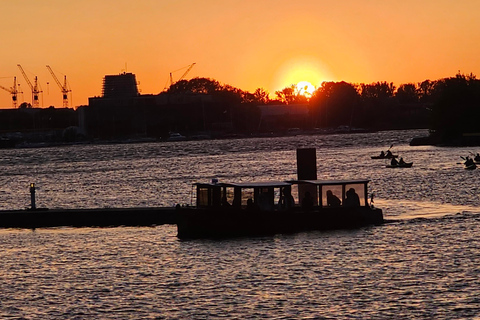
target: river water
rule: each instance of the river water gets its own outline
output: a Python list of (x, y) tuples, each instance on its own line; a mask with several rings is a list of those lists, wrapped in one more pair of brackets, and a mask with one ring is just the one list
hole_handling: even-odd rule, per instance
[[(30, 204), (29, 182), (37, 185), (37, 206), (50, 208), (164, 206), (191, 204), (192, 182), (209, 182), (213, 177), (223, 181), (287, 180), (296, 178), (295, 149), (299, 147), (316, 147), (319, 179), (371, 179), (369, 192), (375, 194), (374, 205), (383, 209), (388, 224), (348, 231), (312, 232), (271, 237), (233, 239), (225, 241), (181, 241), (176, 238), (176, 227), (169, 225), (146, 228), (59, 228), (30, 230), (0, 229), (0, 319), (480, 319), (480, 170), (463, 170), (461, 157), (480, 151), (474, 148), (409, 147), (410, 138), (427, 134), (424, 130), (357, 134), (206, 141), (104, 145), (81, 145), (64, 147), (0, 150), (0, 209), (22, 209)], [(369, 157), (393, 145), (393, 152), (415, 163), (410, 169), (388, 169), (385, 160), (373, 160)]]

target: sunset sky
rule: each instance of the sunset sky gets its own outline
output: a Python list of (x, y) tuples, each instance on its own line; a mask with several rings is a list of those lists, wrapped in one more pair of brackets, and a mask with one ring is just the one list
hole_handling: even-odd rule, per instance
[[(458, 72), (480, 74), (480, 0), (403, 0), (399, 1), (371, 0), (307, 0), (303, 1), (261, 0), (90, 0), (75, 1), (54, 0), (21, 0), (17, 1), (3, 1), (0, 16), (0, 31), (2, 42), (0, 54), (0, 86), (12, 87), (14, 75), (24, 93), (19, 96), (19, 101), (31, 102), (31, 91), (16, 64), (21, 65), (32, 83), (36, 75), (43, 93), (40, 97), (40, 107), (62, 107), (61, 92), (45, 66), (49, 64), (61, 82), (65, 74), (72, 91), (73, 106), (86, 105), (89, 97), (101, 95), (103, 76), (127, 71), (135, 74), (142, 94), (156, 94), (164, 90), (172, 70), (174, 80), (178, 79), (190, 64), (197, 63), (185, 78), (205, 77), (252, 92), (257, 88), (264, 88), (274, 97), (275, 91), (302, 81), (308, 81), (317, 87), (324, 81), (345, 81), (355, 83), (368, 83), (383, 81), (399, 84), (453, 76)], [(0, 108), (12, 108), (11, 95), (0, 89)]]

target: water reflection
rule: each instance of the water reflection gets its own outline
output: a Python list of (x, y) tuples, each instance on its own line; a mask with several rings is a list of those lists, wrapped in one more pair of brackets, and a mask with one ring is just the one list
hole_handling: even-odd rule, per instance
[(395, 200), (376, 200), (374, 205), (384, 210), (385, 218), (388, 219), (402, 220), (420, 218), (435, 218), (461, 213), (480, 213), (479, 207), (466, 205), (457, 205), (445, 203), (440, 203), (425, 201)]
[[(366, 178), (371, 180), (369, 193), (374, 193), (377, 206), (385, 208), (386, 215), (395, 216), (413, 214), (422, 210), (421, 215), (440, 212), (438, 206), (450, 214), (460, 211), (456, 206), (478, 207), (480, 203), (479, 191), (480, 175), (478, 170), (470, 171), (463, 169), (460, 156), (468, 155), (472, 148), (440, 148), (428, 146), (410, 147), (408, 143), (412, 137), (426, 134), (425, 130), (408, 131), (392, 131), (364, 134), (313, 136), (301, 136), (259, 139), (196, 141), (186, 141), (171, 143), (152, 143), (117, 145), (89, 145), (36, 149), (20, 149), (2, 150), (0, 157), (0, 175), (3, 183), (0, 187), (0, 209), (22, 209), (29, 205), (28, 185), (31, 181), (37, 183), (37, 207), (61, 208), (131, 207), (142, 206), (173, 206), (177, 203), (191, 204), (192, 182), (209, 182), (213, 178), (228, 182), (240, 182), (296, 179), (296, 147), (313, 147), (317, 149), (318, 179), (349, 179)], [(393, 152), (414, 162), (413, 167), (408, 169), (387, 169), (385, 160), (372, 160), (371, 156), (393, 144)], [(412, 205), (404, 205), (405, 200)]]

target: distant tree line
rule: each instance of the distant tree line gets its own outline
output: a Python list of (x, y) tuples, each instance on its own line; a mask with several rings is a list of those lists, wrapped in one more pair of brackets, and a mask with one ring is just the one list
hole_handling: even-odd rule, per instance
[[(301, 94), (294, 84), (275, 92), (275, 98), (270, 98), (269, 92), (262, 88), (258, 88), (252, 93), (227, 85), (222, 85), (217, 81), (205, 78), (197, 78), (190, 80), (182, 80), (171, 86), (165, 94), (196, 94), (200, 93), (211, 95), (218, 105), (224, 106), (216, 112), (234, 113), (234, 128), (238, 131), (250, 131), (256, 129), (247, 124), (258, 123), (261, 115), (258, 107), (264, 105), (286, 105), (307, 104), (309, 108), (309, 121), (305, 123), (302, 129), (327, 128), (346, 126), (376, 129), (415, 128), (427, 126), (428, 111), (427, 106), (431, 103), (431, 99), (422, 93), (422, 86), (432, 82), (428, 81), (420, 84), (405, 84), (396, 89), (392, 83), (380, 82), (369, 84), (353, 84), (345, 82), (325, 82), (310, 95)], [(288, 126), (288, 121), (283, 123)], [(213, 111), (210, 105), (209, 111)]]
[[(45, 109), (34, 109), (27, 103), (22, 104), (17, 112), (2, 112), (0, 131), (6, 132), (15, 130), (37, 132), (76, 126), (80, 117), (78, 109), (82, 109), (82, 118), (90, 138), (115, 139), (134, 137), (151, 137), (158, 138), (168, 136), (168, 131), (177, 131), (190, 135), (201, 132), (215, 133), (219, 135), (232, 134), (249, 134), (265, 130), (280, 131), (295, 127), (302, 129), (350, 127), (374, 130), (420, 128), (429, 128), (433, 135), (442, 139), (455, 139), (463, 134), (480, 132), (480, 82), (474, 74), (464, 75), (460, 73), (453, 77), (436, 80), (402, 84), (397, 87), (390, 82), (378, 82), (367, 84), (354, 84), (346, 82), (324, 82), (311, 94), (301, 94), (294, 84), (276, 92), (273, 99), (264, 88), (257, 88), (253, 93), (206, 78), (177, 81), (168, 90), (157, 95), (140, 95), (136, 97), (112, 99), (93, 98), (93, 104), (76, 109), (63, 110), (52, 107)], [(299, 105), (307, 106), (308, 114), (305, 121), (288, 114), (277, 122), (277, 127), (261, 127), (263, 106), (278, 107), (289, 108), (295, 109)]]
[(240, 125), (240, 119), (247, 119), (254, 122), (261, 116), (256, 106), (280, 104), (284, 105), (309, 104), (310, 122), (305, 125), (310, 128), (316, 127), (321, 128), (347, 126), (380, 130), (385, 129), (428, 128), (435, 134), (450, 138), (457, 137), (463, 133), (480, 132), (480, 82), (474, 74), (466, 75), (459, 73), (453, 77), (436, 80), (426, 80), (422, 82), (401, 84), (397, 87), (391, 82), (377, 82), (369, 84), (356, 84), (345, 82), (324, 82), (310, 95), (302, 95), (294, 84), (276, 92), (273, 100), (265, 89), (259, 88), (252, 93), (227, 85), (222, 85), (217, 81), (205, 78), (178, 81), (166, 93), (200, 93), (212, 95), (219, 104), (230, 109), (238, 115), (236, 128), (251, 129)]

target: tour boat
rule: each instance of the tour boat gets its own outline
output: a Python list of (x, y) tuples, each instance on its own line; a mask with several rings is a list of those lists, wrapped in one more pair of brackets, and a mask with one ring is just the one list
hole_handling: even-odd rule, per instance
[[(258, 236), (293, 233), (315, 230), (324, 230), (353, 228), (384, 223), (382, 210), (368, 203), (368, 180), (342, 180), (338, 181), (306, 180), (225, 183), (214, 180), (210, 183), (196, 183), (196, 206), (177, 206), (176, 215), (178, 238), (183, 239), (208, 238), (225, 238), (247, 236)], [(330, 203), (328, 194), (335, 196), (338, 200), (336, 204)], [(352, 193), (356, 195), (356, 201), (350, 202)]]

